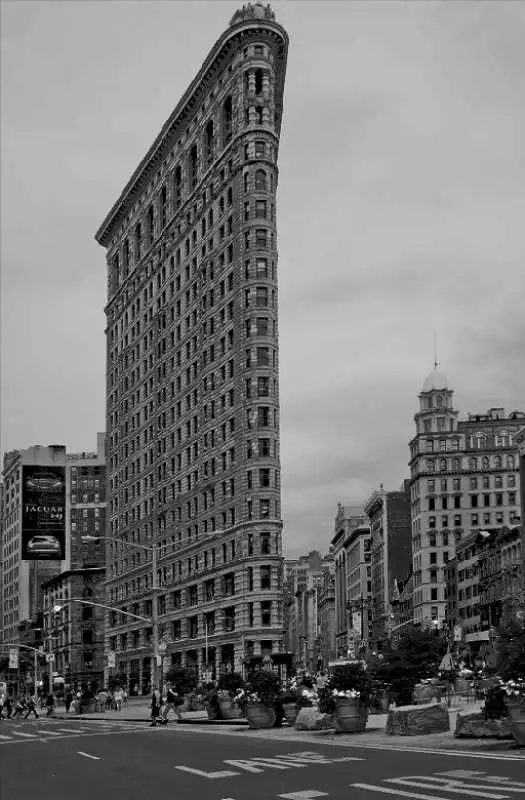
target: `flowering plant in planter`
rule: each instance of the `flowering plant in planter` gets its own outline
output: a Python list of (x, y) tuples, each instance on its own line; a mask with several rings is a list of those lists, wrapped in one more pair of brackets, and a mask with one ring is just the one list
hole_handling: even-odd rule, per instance
[(231, 673), (227, 673), (220, 676), (217, 683), (217, 689), (220, 691), (227, 691), (230, 695), (234, 695), (245, 686), (245, 681), (240, 673), (233, 672)]
[(521, 701), (525, 700), (525, 678), (512, 679), (505, 682), (501, 680), (499, 685), (504, 692), (507, 700)]
[(278, 676), (274, 673), (263, 670), (258, 672), (254, 672), (244, 686), (238, 689), (234, 696), (234, 700), (244, 712), (249, 703), (260, 703), (271, 708), (275, 707), (277, 703), (281, 698), (281, 685)]
[(350, 664), (336, 669), (325, 686), (317, 689), (318, 699), (318, 708), (321, 713), (334, 713), (338, 700), (354, 700), (360, 705), (367, 706), (370, 693), (371, 682), (365, 670), (361, 664)]

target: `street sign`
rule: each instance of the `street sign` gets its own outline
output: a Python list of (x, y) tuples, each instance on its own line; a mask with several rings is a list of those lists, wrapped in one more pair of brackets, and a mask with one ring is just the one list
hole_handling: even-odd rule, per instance
[(108, 667), (111, 668), (115, 668), (116, 664), (116, 659), (115, 652), (111, 651), (107, 654), (108, 663)]
[(19, 652), (17, 648), (10, 648), (9, 653), (9, 669), (18, 669), (19, 665)]
[(162, 666), (162, 656), (158, 655), (156, 658), (156, 662), (157, 666)]
[(455, 625), (454, 628), (454, 641), (457, 642), (461, 642), (462, 640), (462, 626), (460, 625)]

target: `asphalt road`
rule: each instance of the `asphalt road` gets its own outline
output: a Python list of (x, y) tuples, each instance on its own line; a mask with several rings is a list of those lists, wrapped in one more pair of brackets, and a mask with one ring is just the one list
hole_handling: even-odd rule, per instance
[(498, 800), (525, 797), (525, 759), (517, 755), (473, 757), (469, 754), (450, 755), (377, 749), (354, 746), (285, 742), (243, 737), (242, 732), (226, 735), (204, 732), (195, 733), (176, 725), (166, 728), (150, 728), (142, 724), (49, 721), (35, 722), (4, 722), (0, 727), (1, 800), (120, 800), (148, 800), (155, 797), (183, 800), (312, 800), (325, 797), (329, 800), (372, 800), (381, 798), (423, 800), (460, 800), (465, 797)]

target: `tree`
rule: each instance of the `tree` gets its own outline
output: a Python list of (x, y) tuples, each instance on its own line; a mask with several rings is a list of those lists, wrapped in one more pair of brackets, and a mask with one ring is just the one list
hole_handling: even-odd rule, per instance
[(371, 666), (371, 671), (376, 680), (388, 685), (398, 706), (411, 703), (414, 686), (422, 679), (436, 676), (441, 658), (446, 647), (437, 632), (414, 627), (402, 636), (396, 648), (392, 647), (390, 643), (382, 653), (383, 658)]
[(188, 693), (194, 690), (198, 683), (198, 677), (195, 671), (177, 667), (171, 667), (168, 671), (166, 677), (167, 681), (174, 684), (180, 694)]
[(519, 616), (512, 614), (503, 618), (498, 628), (496, 644), (497, 652), (497, 670), (500, 676), (507, 680), (525, 677), (525, 620), (522, 615)]

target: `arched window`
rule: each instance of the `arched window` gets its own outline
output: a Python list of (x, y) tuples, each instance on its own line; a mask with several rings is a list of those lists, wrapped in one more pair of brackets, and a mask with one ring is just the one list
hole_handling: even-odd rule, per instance
[(257, 107), (256, 110), (256, 124), (258, 125), (262, 125), (263, 123), (263, 108), (261, 107)]
[(437, 407), (441, 408), (443, 405), (443, 399), (441, 395), (438, 395), (437, 398)]
[(175, 209), (179, 208), (182, 202), (182, 171), (180, 166), (177, 166), (174, 172), (174, 199)]
[(259, 191), (266, 191), (267, 187), (267, 177), (265, 171), (260, 169), (255, 172), (255, 189)]
[(214, 127), (213, 120), (209, 120), (208, 124), (206, 126), (205, 130), (204, 143), (205, 161), (206, 165), (210, 165), (213, 159), (214, 149)]
[(233, 106), (232, 97), (230, 96), (224, 101), (222, 116), (222, 130), (223, 144), (227, 144), (231, 140), (233, 131), (232, 127), (233, 121)]
[(447, 459), (443, 458), (441, 458), (439, 464), (440, 462), (440, 470), (445, 471), (447, 468)]
[(506, 464), (508, 469), (514, 469), (515, 467), (515, 459), (513, 455), (508, 455), (506, 460)]
[(154, 234), (154, 209), (152, 204), (150, 206), (147, 213), (147, 228), (148, 244), (151, 244), (153, 242)]
[(452, 465), (453, 471), (458, 472), (461, 470), (461, 460), (458, 458), (454, 458), (452, 462)]
[(482, 458), (482, 469), (486, 470), (487, 468), (488, 470), (490, 465), (489, 458), (485, 456), (485, 457)]
[(167, 189), (165, 185), (161, 188), (160, 197), (160, 226), (162, 230), (165, 227), (167, 219)]
[(130, 255), (130, 249), (129, 240), (127, 237), (124, 242), (123, 253), (123, 268), (124, 276), (128, 276), (130, 265), (131, 260)]
[(142, 226), (140, 222), (135, 226), (135, 257), (137, 261), (141, 259), (142, 253), (142, 243), (143, 245), (142, 236)]
[(470, 458), (469, 461), (469, 469), (473, 471), (476, 471), (477, 469), (477, 459), (475, 458)]
[(427, 459), (426, 464), (426, 471), (431, 472), (435, 471), (434, 470), (434, 461), (431, 459)]
[(244, 183), (244, 191), (246, 194), (249, 190), (249, 172), (245, 172), (243, 177)]
[(258, 95), (262, 94), (263, 90), (263, 70), (258, 68), (255, 72), (255, 94)]
[(430, 396), (427, 401), (428, 407), (429, 409), (433, 408), (433, 398)]
[(495, 439), (495, 445), (498, 447), (511, 447), (511, 439), (510, 435), (505, 431), (501, 431), (496, 434)]
[(198, 153), (197, 146), (195, 143), (190, 150), (188, 166), (188, 174), (190, 189), (194, 189), (197, 184), (198, 176)]
[(499, 456), (495, 456), (494, 459), (494, 467), (497, 469), (501, 469), (502, 465), (502, 458)]

